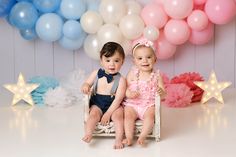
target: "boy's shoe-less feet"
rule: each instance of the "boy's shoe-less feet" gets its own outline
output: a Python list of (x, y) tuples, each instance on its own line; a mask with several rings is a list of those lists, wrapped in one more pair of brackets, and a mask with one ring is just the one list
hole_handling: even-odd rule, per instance
[(115, 149), (123, 149), (124, 147), (123, 143), (120, 141), (115, 141), (115, 143), (113, 147)]
[(131, 139), (127, 139), (127, 138), (123, 140), (122, 143), (128, 146), (131, 146), (133, 144), (133, 140)]
[(92, 139), (92, 135), (85, 135), (82, 139), (84, 142), (89, 143), (90, 143), (91, 139)]

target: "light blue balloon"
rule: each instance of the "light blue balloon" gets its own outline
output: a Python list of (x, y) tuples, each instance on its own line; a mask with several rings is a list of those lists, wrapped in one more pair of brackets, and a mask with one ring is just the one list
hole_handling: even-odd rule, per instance
[(15, 1), (22, 2), (20, 1), (32, 2), (32, 0), (17, 0)]
[(54, 13), (45, 13), (47, 14), (43, 14), (38, 20), (36, 24), (36, 32), (40, 39), (41, 39), (48, 42), (52, 42), (57, 40), (61, 38), (62, 35), (63, 21), (60, 16)]
[(86, 10), (86, 4), (85, 0), (62, 0), (61, 2), (60, 9), (63, 16), (67, 19), (78, 20)]
[(35, 28), (31, 28), (31, 29), (20, 30), (20, 33), (22, 37), (26, 40), (33, 40), (37, 38), (37, 35), (35, 31)]
[(15, 4), (12, 8), (9, 15), (9, 19), (12, 24), (19, 29), (28, 29), (34, 27), (35, 24), (38, 18), (38, 13), (36, 9), (32, 4), (28, 2), (23, 1)]
[(2, 17), (9, 14), (10, 11), (12, 7), (16, 2), (15, 0), (0, 0), (0, 17)]
[(46, 13), (52, 12), (58, 9), (60, 5), (61, 1), (62, 0), (33, 0), (33, 3), (36, 8), (41, 12)]
[(83, 31), (80, 35), (80, 37), (78, 39), (72, 40), (64, 36), (59, 40), (59, 44), (66, 49), (71, 50), (76, 50), (82, 47), (85, 37), (86, 39), (87, 34), (84, 32)]
[(101, 2), (100, 0), (89, 0), (85, 1), (87, 2), (87, 10), (98, 11), (99, 10), (99, 6)]
[(63, 21), (67, 21), (66, 20), (62, 14), (60, 8), (59, 8), (55, 11), (53, 12), (60, 16), (63, 20)]
[(72, 39), (77, 39), (81, 36), (80, 35), (83, 31), (81, 26), (79, 22), (75, 20), (68, 20), (68, 21), (64, 23), (63, 28), (63, 35), (68, 38), (74, 40)]

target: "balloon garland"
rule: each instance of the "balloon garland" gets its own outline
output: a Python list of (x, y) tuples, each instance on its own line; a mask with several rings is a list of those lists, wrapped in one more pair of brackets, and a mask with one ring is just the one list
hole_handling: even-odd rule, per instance
[(98, 59), (98, 53), (103, 44), (108, 41), (114, 41), (120, 43), (128, 54), (131, 49), (133, 41), (144, 37), (154, 42), (157, 50), (157, 57), (160, 59), (167, 59), (173, 56), (177, 47), (189, 41), (195, 45), (205, 44), (211, 40), (213, 36), (214, 28), (215, 24), (220, 25), (228, 23), (235, 18), (236, 10), (236, 0), (0, 0), (0, 18), (6, 18), (9, 24), (20, 30), (20, 35), (26, 40), (34, 40), (38, 38), (47, 42), (57, 42), (63, 47), (70, 50), (76, 50), (83, 47), (86, 54), (93, 59)]

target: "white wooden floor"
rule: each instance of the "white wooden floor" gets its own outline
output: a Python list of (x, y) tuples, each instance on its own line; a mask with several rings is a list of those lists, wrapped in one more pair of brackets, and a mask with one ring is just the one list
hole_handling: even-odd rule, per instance
[(3, 157), (90, 157), (94, 156), (99, 157), (141, 157), (145, 156), (150, 157), (236, 157), (236, 89), (227, 89), (223, 92), (225, 103), (224, 105), (220, 104), (215, 101), (211, 101), (206, 105), (194, 104), (193, 106), (182, 109), (162, 107), (162, 111), (161, 142), (157, 142), (149, 139), (147, 147), (141, 147), (137, 145), (130, 147), (126, 147), (122, 150), (112, 150), (114, 138), (96, 138), (88, 145), (81, 141), (83, 134), (83, 124), (82, 120), (83, 114), (82, 112), (83, 106), (80, 104), (67, 108), (32, 107), (22, 104), (18, 104), (14, 107), (10, 106), (11, 99), (12, 95), (6, 91), (1, 91), (0, 98), (0, 156)]

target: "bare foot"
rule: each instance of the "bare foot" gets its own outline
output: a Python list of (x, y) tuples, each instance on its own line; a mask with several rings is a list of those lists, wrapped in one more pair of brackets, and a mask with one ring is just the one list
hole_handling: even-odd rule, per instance
[(123, 140), (122, 143), (128, 146), (131, 146), (133, 144), (133, 140), (131, 139), (127, 139), (127, 138)]
[(147, 138), (139, 136), (138, 141), (137, 139), (137, 144), (141, 145), (142, 146), (146, 145), (145, 144), (145, 139)]
[(82, 139), (84, 142), (89, 143), (90, 143), (91, 139), (92, 139), (92, 135), (85, 135)]
[(116, 149), (123, 149), (124, 147), (123, 143), (119, 140), (120, 141), (116, 140), (114, 145), (113, 148)]

